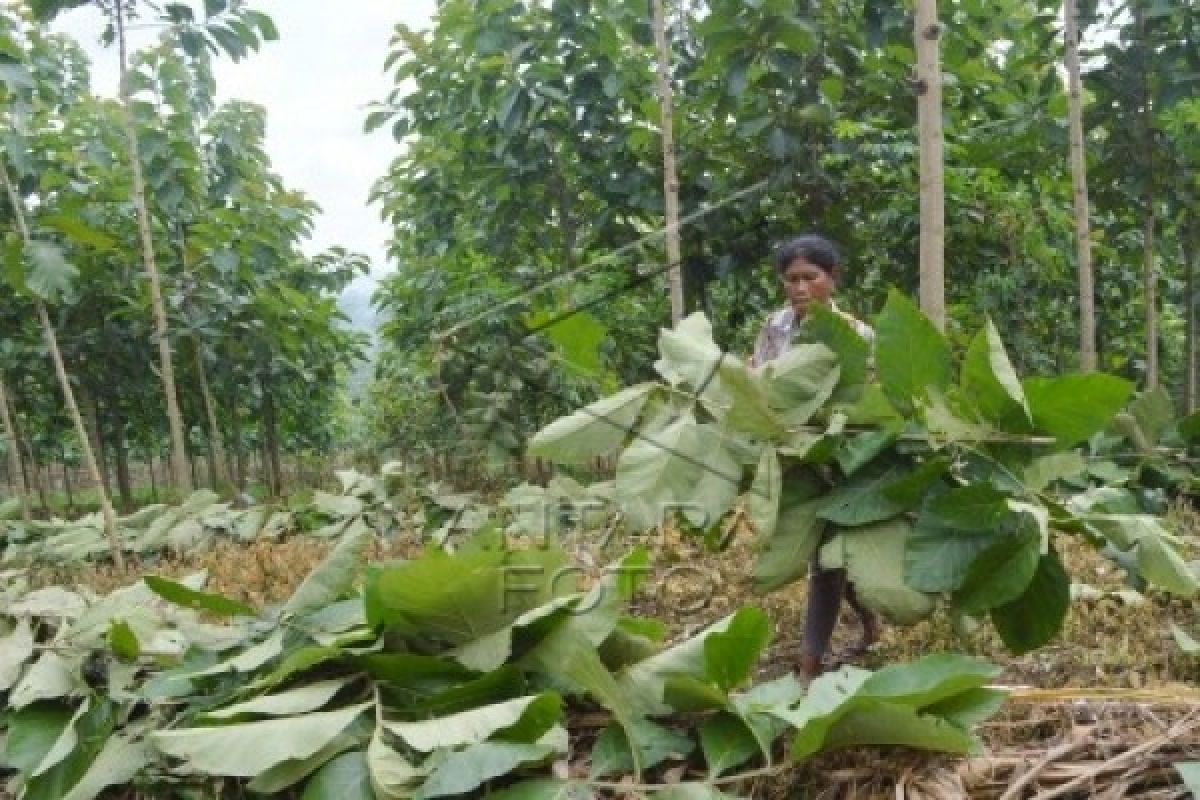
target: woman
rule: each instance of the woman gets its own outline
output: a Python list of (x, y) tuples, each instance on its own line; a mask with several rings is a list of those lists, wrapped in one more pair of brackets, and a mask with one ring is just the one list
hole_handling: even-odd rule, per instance
[[(823, 236), (809, 234), (795, 238), (782, 245), (775, 253), (774, 266), (782, 282), (789, 306), (770, 315), (758, 337), (750, 364), (758, 367), (786, 352), (791, 344), (794, 333), (803, 323), (809, 309), (815, 304), (827, 305), (842, 315), (868, 344), (874, 341), (874, 332), (866, 323), (837, 310), (832, 301), (841, 266), (840, 254), (834, 244)], [(810, 680), (822, 673), (824, 660), (844, 595), (859, 618), (863, 631), (859, 645), (843, 654), (847, 659), (865, 653), (878, 638), (879, 628), (875, 615), (860, 603), (844, 569), (822, 569), (815, 554), (810, 569), (809, 590), (801, 665), (801, 673)]]

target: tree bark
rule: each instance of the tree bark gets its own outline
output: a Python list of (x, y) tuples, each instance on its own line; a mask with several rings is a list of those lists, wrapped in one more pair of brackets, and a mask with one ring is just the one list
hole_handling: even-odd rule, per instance
[(75, 510), (75, 504), (73, 488), (71, 481), (66, 449), (65, 446), (60, 446), (61, 469), (67, 508), (73, 517)]
[(148, 470), (151, 487), (152, 496), (155, 503), (158, 503), (160, 500), (155, 472), (155, 461), (152, 451), (148, 458)]
[(21, 507), (22, 518), (26, 522), (32, 521), (32, 510), (24, 463), (20, 451), (19, 439), (15, 427), (15, 413), (10, 412), (10, 403), (6, 384), (3, 375), (0, 373), (0, 423), (2, 423), (8, 457), (9, 471), (14, 488)]
[(113, 491), (108, 466), (108, 460), (105, 444), (98, 398), (81, 385), (78, 399), (85, 415), (85, 421), (91, 437), (91, 443), (100, 466), (102, 479), (106, 490), (111, 498)]
[(945, 328), (944, 246), (944, 163), (942, 119), (942, 85), (939, 46), (941, 27), (938, 21), (936, 0), (916, 0), (915, 39), (917, 66), (917, 102), (919, 146), (920, 196), (919, 292), (921, 308), (941, 331)]
[(1080, 314), (1080, 369), (1086, 373), (1097, 369), (1094, 278), (1091, 254), (1089, 216), (1090, 212), (1086, 173), (1086, 155), (1083, 130), (1082, 87), (1079, 52), (1078, 14), (1076, 0), (1064, 0), (1063, 9), (1065, 24), (1065, 58), (1068, 77), (1069, 146), (1074, 200), (1075, 233), (1077, 256)]
[(1145, 54), (1142, 72), (1140, 125), (1141, 131), (1142, 151), (1145, 155), (1145, 167), (1143, 199), (1144, 224), (1143, 233), (1143, 285), (1145, 302), (1146, 380), (1146, 390), (1154, 390), (1159, 384), (1157, 283), (1154, 264), (1156, 224), (1155, 204), (1153, 109), (1149, 83), (1150, 60), (1152, 51), (1148, 44), (1143, 5), (1136, 1), (1133, 5), (1140, 44)]
[(132, 196), (141, 243), (143, 261), (149, 280), (161, 379), (163, 384), (171, 441), (171, 473), (175, 486), (185, 492), (191, 489), (187, 466), (184, 427), (176, 390), (168, 322), (162, 291), (162, 283), (155, 254), (136, 128), (129, 85), (127, 47), (124, 24), (124, 10), (127, 0), (114, 0), (113, 16), (119, 52), (119, 85), (120, 103), (126, 129), (132, 181)]
[(269, 477), (268, 486), (273, 497), (281, 497), (283, 493), (283, 476), (279, 446), (275, 405), (268, 381), (260, 377), (262, 397), (264, 436), (264, 459), (265, 471)]
[(112, 445), (115, 456), (116, 474), (116, 482), (120, 495), (122, 508), (127, 512), (132, 511), (136, 505), (133, 494), (132, 483), (130, 474), (127, 443), (125, 437), (125, 421), (119, 403), (113, 405)]
[(654, 26), (658, 66), (658, 83), (661, 113), (666, 227), (665, 231), (672, 320), (674, 326), (684, 317), (684, 292), (681, 262), (679, 184), (676, 172), (676, 157), (673, 130), (673, 92), (670, 79), (670, 50), (666, 35), (664, 0), (653, 0)]
[(234, 456), (234, 463), (236, 484), (238, 492), (244, 492), (246, 488), (246, 472), (245, 455), (243, 449), (241, 422), (236, 397), (229, 403), (229, 412), (231, 420), (232, 434), (232, 445)]
[(211, 392), (199, 339), (192, 337), (195, 368), (197, 372), (208, 428), (207, 434), (210, 477), (214, 490), (218, 491), (231, 484), (229, 463), (218, 422), (216, 412), (216, 404)]
[(1200, 227), (1194, 214), (1190, 213), (1181, 238), (1186, 282), (1186, 326), (1187, 352), (1185, 402), (1187, 413), (1191, 414), (1197, 410), (1198, 398), (1198, 373), (1200, 369), (1197, 336), (1197, 250), (1200, 246)]

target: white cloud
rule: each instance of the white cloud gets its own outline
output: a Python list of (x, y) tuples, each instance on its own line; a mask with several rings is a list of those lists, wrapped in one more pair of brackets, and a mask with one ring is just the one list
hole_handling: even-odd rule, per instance
[[(368, 103), (383, 99), (393, 86), (390, 77), (382, 72), (394, 26), (401, 22), (415, 28), (428, 27), (435, 9), (436, 0), (365, 0), (333, 6), (325, 0), (259, 0), (252, 5), (273, 17), (281, 37), (237, 64), (222, 58), (215, 66), (219, 100), (240, 99), (265, 105), (268, 113), (267, 150), (276, 169), (290, 187), (303, 190), (323, 208), (309, 249), (315, 252), (336, 243), (367, 254), (373, 263), (372, 281), (389, 269), (384, 253), (389, 229), (379, 218), (377, 207), (366, 206), (370, 185), (385, 172), (398, 147), (385, 130), (368, 136), (361, 131)], [(54, 27), (78, 38), (93, 60), (93, 86), (98, 93), (115, 96), (117, 85), (116, 50), (98, 43), (104, 23), (100, 13), (90, 6), (65, 15)], [(137, 28), (130, 33), (133, 48), (152, 43), (154, 31)], [(360, 295), (365, 286), (354, 287)]]

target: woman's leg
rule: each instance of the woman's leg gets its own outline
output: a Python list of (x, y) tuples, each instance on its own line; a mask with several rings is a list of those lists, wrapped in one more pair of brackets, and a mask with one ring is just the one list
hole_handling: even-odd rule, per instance
[(846, 652), (846, 656), (853, 657), (866, 653), (879, 637), (879, 624), (877, 615), (863, 604), (859, 598), (852, 583), (847, 583), (845, 591), (846, 600), (858, 617), (862, 627), (862, 634), (859, 644)]
[(837, 620), (842, 598), (847, 586), (847, 578), (845, 569), (823, 569), (814, 564), (810, 572), (801, 668), (804, 677), (813, 678), (822, 673), (822, 661), (827, 651)]

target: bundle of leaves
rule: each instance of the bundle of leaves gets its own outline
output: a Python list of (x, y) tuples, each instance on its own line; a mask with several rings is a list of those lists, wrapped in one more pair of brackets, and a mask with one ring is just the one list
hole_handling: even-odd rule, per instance
[[(745, 688), (770, 635), (766, 618), (759, 610), (746, 608), (695, 636), (664, 647), (662, 624), (626, 614), (625, 605), (647, 560), (637, 551), (588, 590), (571, 585), (574, 572), (558, 549), (505, 550), (500, 534), (482, 534), (455, 555), (435, 550), (416, 560), (369, 568), (361, 589), (355, 588), (369, 533), (345, 537), (284, 605), (260, 612), (203, 590), (201, 577), (178, 583), (152, 577), (102, 598), (55, 587), (28, 592), (19, 573), (6, 573), (0, 594), (0, 770), (12, 773), (7, 788), (17, 797), (89, 800), (111, 787), (135, 787), (157, 796), (212, 797), (227, 782), (264, 795), (302, 791), (303, 798), (427, 798), (471, 795), (487, 784), (505, 798), (591, 797), (605, 778), (682, 766), (698, 779), (673, 787), (694, 798), (725, 797), (716, 787), (737, 781), (731, 770), (770, 763), (781, 754), (776, 742), (791, 731), (790, 757), (801, 759), (831, 747), (885, 742), (965, 754), (979, 749), (971, 728), (997, 710), (1004, 694), (984, 687), (997, 670), (962, 656), (936, 656), (873, 674), (851, 668), (815, 681), (807, 695), (792, 677)], [(580, 712), (612, 720), (602, 733), (574, 724)]]
[(1177, 551), (1178, 540), (1152, 515), (1131, 512), (1126, 495), (1102, 487), (1074, 488), (1063, 481), (1081, 473), (1081, 456), (1073, 449), (1106, 428), (1129, 401), (1134, 387), (1120, 379), (1099, 373), (1019, 380), (995, 327), (988, 323), (958, 360), (947, 340), (905, 296), (894, 292), (876, 321), (874, 352), (838, 313), (815, 308), (788, 353), (757, 370), (716, 346), (707, 319), (696, 313), (659, 337), (661, 382), (632, 386), (552, 423), (531, 440), (530, 453), (571, 465), (619, 453), (612, 496), (632, 532), (652, 530), (669, 518), (711, 532), (741, 499), (762, 544), (754, 574), (759, 590), (773, 590), (804, 576), (811, 562), (847, 570), (863, 602), (898, 623), (914, 622), (930, 614), (942, 599), (957, 616), (989, 617), (1008, 647), (1019, 654), (1044, 645), (1058, 632), (1069, 606), (1069, 580), (1056, 550), (1056, 535), (1080, 535), (1115, 558), (1140, 580), (1180, 595), (1192, 595), (1199, 583)]

